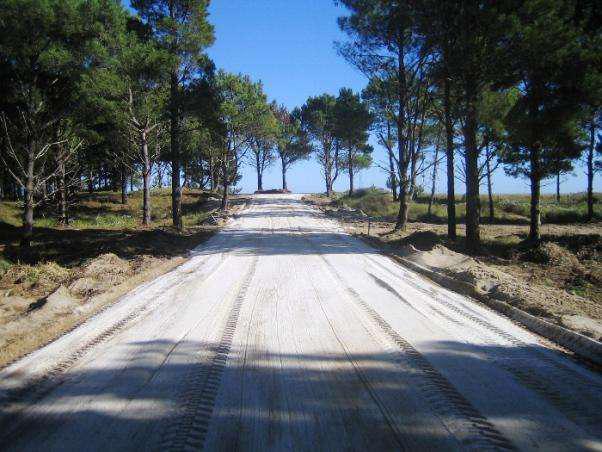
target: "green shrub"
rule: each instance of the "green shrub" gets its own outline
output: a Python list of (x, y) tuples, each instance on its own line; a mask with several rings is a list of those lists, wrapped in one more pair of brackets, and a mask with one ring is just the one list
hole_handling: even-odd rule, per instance
[(0, 277), (2, 276), (11, 268), (12, 264), (11, 262), (5, 259), (1, 258), (0, 259)]

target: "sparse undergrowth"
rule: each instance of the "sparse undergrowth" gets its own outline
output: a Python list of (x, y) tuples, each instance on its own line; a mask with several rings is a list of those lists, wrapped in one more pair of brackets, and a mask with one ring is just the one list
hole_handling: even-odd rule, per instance
[[(397, 215), (399, 206), (398, 202), (394, 200), (389, 192), (376, 188), (357, 189), (352, 196), (338, 194), (333, 198), (335, 205), (340, 207), (345, 206), (361, 210), (368, 215), (386, 220), (391, 220)], [(556, 197), (551, 195), (542, 196), (541, 206), (543, 223), (551, 223), (564, 224), (584, 222), (586, 218), (587, 207), (585, 194), (569, 194), (561, 196), (560, 203), (556, 202)], [(494, 207), (495, 215), (493, 223), (529, 224), (529, 197), (525, 195), (494, 195)], [(411, 221), (420, 221), (436, 223), (446, 223), (447, 214), (446, 199), (438, 194), (434, 199), (429, 216), (428, 209), (428, 198), (423, 196), (418, 197), (410, 206), (409, 217)], [(595, 197), (594, 212), (594, 219), (602, 222), (602, 206), (601, 197), (598, 193)], [(458, 197), (456, 203), (456, 210), (458, 221), (464, 221), (465, 207), (463, 197)], [(490, 222), (488, 216), (488, 206), (487, 199), (483, 196), (481, 202), (481, 213), (484, 223)]]

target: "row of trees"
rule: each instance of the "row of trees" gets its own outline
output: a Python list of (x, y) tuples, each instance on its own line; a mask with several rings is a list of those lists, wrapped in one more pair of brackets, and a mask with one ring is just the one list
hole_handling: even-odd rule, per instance
[(183, 186), (221, 189), (222, 207), (227, 209), (229, 192), (239, 178), (242, 161), (250, 161), (257, 167), (260, 190), (262, 172), (277, 154), (282, 162), (284, 187), (287, 169), (298, 160), (307, 157), (312, 149), (301, 124), (300, 115), (274, 103), (269, 104), (261, 84), (246, 76), (217, 71), (204, 51), (213, 41), (213, 30), (207, 19), (208, 0), (132, 0), (133, 15), (116, 0), (6, 0), (0, 12), (0, 77), (2, 89), (0, 100), (0, 196), (23, 200), (23, 247), (29, 248), (37, 206), (55, 207), (60, 222), (69, 223), (69, 205), (81, 189), (121, 189), (123, 203), (127, 203), (128, 185), (135, 178), (141, 180), (143, 193), (142, 224), (151, 223), (151, 175), (156, 174), (156, 184), (162, 187), (166, 173), (171, 175), (173, 227), (182, 229), (181, 196)]
[[(363, 94), (375, 119), (376, 136), (389, 155), (389, 183), (400, 202), (396, 228), (405, 228), (418, 174), (437, 164), (440, 150), (446, 157), (448, 236), (456, 239), (455, 181), (459, 176), (466, 182), (466, 232), (468, 248), (478, 250), (480, 243), (480, 185), (485, 178), (491, 188), (491, 172), (501, 163), (509, 174), (528, 176), (531, 188), (530, 240), (540, 239), (540, 187), (543, 179), (570, 170), (573, 161), (585, 151), (587, 156), (589, 216), (593, 217), (593, 180), (595, 169), (595, 138), (601, 125), (602, 69), (601, 14), (594, 1), (559, 0), (445, 1), (338, 0), (350, 13), (338, 19), (340, 27), (351, 39), (337, 45), (340, 54), (367, 75), (369, 83)], [(434, 149), (435, 157), (426, 165), (424, 155), (427, 149)]]
[(325, 169), (328, 194), (340, 171), (348, 173), (352, 192), (355, 172), (370, 165), (371, 148), (367, 142), (372, 116), (365, 102), (349, 89), (342, 89), (338, 97), (325, 95), (309, 99), (303, 107), (289, 111), (283, 106), (268, 102), (261, 84), (243, 75), (217, 71), (204, 51), (214, 40), (212, 27), (207, 20), (208, 0), (132, 0), (133, 15), (116, 0), (6, 0), (0, 13), (0, 77), (3, 92), (0, 101), (1, 126), (0, 143), (0, 196), (23, 200), (23, 247), (29, 248), (37, 206), (54, 207), (62, 224), (70, 223), (69, 206), (81, 189), (121, 189), (123, 203), (128, 203), (128, 184), (140, 179), (143, 196), (141, 219), (144, 226), (151, 223), (151, 184), (162, 186), (166, 175), (171, 174), (173, 226), (182, 229), (181, 199), (182, 187), (199, 187), (222, 191), (222, 209), (228, 207), (228, 197), (240, 177), (241, 164), (250, 163), (256, 170), (260, 190), (265, 169), (278, 158), (281, 162), (283, 189), (287, 189), (286, 175), (290, 166), (316, 152)]

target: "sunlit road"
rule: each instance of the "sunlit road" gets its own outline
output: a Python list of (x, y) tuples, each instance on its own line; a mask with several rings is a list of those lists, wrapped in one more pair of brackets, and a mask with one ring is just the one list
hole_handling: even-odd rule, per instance
[(0, 450), (84, 451), (99, 450), (420, 450), (508, 449), (573, 450), (602, 448), (602, 379), (539, 343), (537, 337), (474, 302), (432, 284), (343, 232), (337, 225), (293, 195), (256, 196), (249, 208), (197, 251), (187, 264), (140, 288), (120, 302), (77, 329), (0, 373)]

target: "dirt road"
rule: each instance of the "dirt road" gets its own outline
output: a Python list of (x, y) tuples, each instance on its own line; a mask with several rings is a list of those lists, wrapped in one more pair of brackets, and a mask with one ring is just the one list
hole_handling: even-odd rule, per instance
[(538, 338), (478, 304), (429, 283), (341, 231), (336, 225), (293, 195), (257, 196), (251, 206), (204, 246), (185, 265), (144, 286), (71, 333), (0, 372), (0, 450), (208, 450), (321, 450), (602, 449), (602, 378), (540, 344)]

